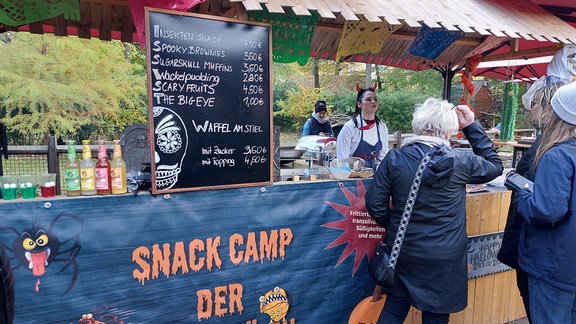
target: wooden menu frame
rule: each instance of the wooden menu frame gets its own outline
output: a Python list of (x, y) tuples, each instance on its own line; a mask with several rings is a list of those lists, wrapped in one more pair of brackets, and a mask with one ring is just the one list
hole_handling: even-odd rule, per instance
[(267, 185), (272, 184), (273, 174), (272, 80), (271, 72), (272, 44), (270, 25), (191, 13), (148, 8), (145, 9), (149, 122), (151, 156), (152, 190), (154, 194), (184, 191)]

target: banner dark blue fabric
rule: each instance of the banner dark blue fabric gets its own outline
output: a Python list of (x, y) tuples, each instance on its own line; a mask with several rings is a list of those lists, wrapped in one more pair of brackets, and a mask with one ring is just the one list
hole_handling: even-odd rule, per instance
[(368, 276), (367, 260), (385, 232), (367, 215), (364, 203), (364, 192), (370, 180), (340, 182), (332, 181), (192, 192), (153, 196), (149, 194), (115, 196), (20, 200), (1, 203), (2, 215), (0, 242), (9, 255), (15, 278), (16, 323), (78, 323), (83, 314), (92, 313), (95, 319), (107, 323), (267, 323), (347, 323), (357, 305), (372, 295), (374, 286)]

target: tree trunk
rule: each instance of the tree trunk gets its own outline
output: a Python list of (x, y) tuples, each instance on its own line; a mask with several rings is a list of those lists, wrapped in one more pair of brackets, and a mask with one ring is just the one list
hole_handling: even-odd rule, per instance
[(375, 72), (377, 85), (377, 89), (382, 89), (382, 80), (381, 73), (380, 69), (378, 65), (375, 65), (374, 68), (375, 68)]
[(314, 79), (314, 88), (320, 88), (319, 66), (319, 63), (317, 59), (313, 59), (312, 62), (312, 67)]
[(372, 87), (372, 68), (372, 64), (366, 64), (365, 67), (366, 74), (365, 77), (365, 88), (369, 88)]

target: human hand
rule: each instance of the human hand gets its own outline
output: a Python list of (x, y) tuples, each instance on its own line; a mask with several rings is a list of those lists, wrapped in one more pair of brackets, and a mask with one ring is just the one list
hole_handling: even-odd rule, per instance
[(474, 112), (472, 111), (468, 105), (459, 105), (455, 107), (455, 108), (461, 128), (464, 128), (468, 126), (474, 122), (475, 118)]

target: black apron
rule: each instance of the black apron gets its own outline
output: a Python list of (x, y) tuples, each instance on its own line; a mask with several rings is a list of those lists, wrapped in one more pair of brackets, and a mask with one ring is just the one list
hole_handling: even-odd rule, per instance
[(380, 152), (382, 148), (382, 143), (377, 120), (375, 123), (376, 129), (378, 136), (378, 140), (375, 145), (371, 145), (363, 140), (363, 135), (364, 131), (362, 128), (362, 124), (363, 120), (361, 117), (361, 122), (359, 128), (361, 132), (361, 138), (359, 144), (352, 156), (361, 158), (365, 160), (365, 167), (368, 167), (376, 171), (377, 168), (380, 162), (378, 158)]

